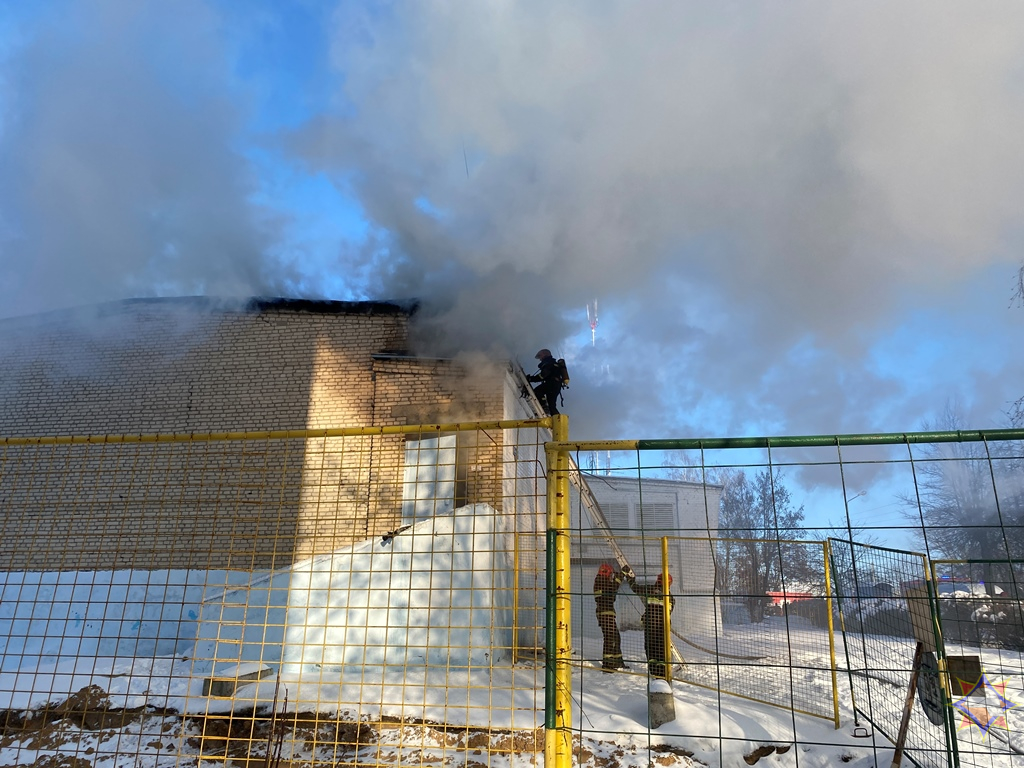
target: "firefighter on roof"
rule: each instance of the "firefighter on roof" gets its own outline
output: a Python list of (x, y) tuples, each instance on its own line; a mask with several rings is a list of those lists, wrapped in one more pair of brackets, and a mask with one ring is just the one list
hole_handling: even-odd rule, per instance
[(565, 376), (564, 361), (561, 366), (549, 349), (544, 348), (538, 351), (534, 358), (538, 360), (538, 373), (530, 374), (526, 377), (529, 382), (538, 384), (533, 389), (535, 395), (543, 408), (548, 415), (558, 415), (557, 400), (565, 382)]

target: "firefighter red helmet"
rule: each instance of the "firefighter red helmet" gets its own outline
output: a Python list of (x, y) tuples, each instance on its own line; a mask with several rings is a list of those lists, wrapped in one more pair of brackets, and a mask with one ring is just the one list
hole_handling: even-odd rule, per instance
[[(661, 573), (656, 577), (656, 585), (660, 586), (663, 582)], [(673, 582), (673, 578), (670, 573), (668, 577), (668, 583), (670, 587)]]
[(598, 575), (605, 577), (611, 577), (613, 573), (613, 568), (609, 564), (605, 563), (599, 567), (598, 571)]

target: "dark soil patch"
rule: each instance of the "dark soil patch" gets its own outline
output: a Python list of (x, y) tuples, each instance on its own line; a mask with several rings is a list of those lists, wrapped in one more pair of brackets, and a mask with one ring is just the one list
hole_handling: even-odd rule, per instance
[[(372, 722), (359, 722), (311, 712), (272, 713), (253, 709), (213, 715), (181, 715), (172, 710), (160, 710), (150, 707), (124, 709), (114, 708), (106, 694), (97, 686), (88, 686), (60, 703), (50, 703), (28, 711), (0, 710), (0, 747), (55, 752), (12, 768), (93, 768), (100, 756), (93, 747), (113, 739), (131, 737), (148, 750), (201, 760), (203, 756), (233, 760), (237, 766), (265, 766), (269, 753), (272, 766), (280, 744), (287, 744), (292, 755), (305, 755), (296, 762), (281, 760), (280, 765), (331, 766), (354, 766), (372, 762), (397, 764), (404, 758), (425, 766), (446, 764), (453, 752), (461, 752), (466, 768), (489, 766), (491, 755), (521, 755), (533, 762), (545, 749), (545, 732), (543, 727), (529, 730), (498, 729), (384, 717)], [(651, 746), (652, 766), (691, 765), (692, 752), (669, 745)], [(574, 739), (574, 755), (578, 764), (599, 768), (613, 768), (626, 753), (598, 756)]]

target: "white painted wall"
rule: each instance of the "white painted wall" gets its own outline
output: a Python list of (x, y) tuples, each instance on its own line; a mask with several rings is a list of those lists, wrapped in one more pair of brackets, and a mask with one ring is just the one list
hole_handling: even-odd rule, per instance
[(171, 570), (137, 571), (0, 572), (0, 672), (27, 669), (80, 657), (155, 657), (191, 651), (207, 581), (224, 584), (226, 572)]

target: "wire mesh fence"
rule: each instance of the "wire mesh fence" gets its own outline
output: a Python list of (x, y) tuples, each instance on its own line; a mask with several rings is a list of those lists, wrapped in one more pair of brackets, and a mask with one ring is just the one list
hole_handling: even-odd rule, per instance
[[(837, 692), (834, 682), (833, 650), (828, 608), (822, 605), (798, 607), (800, 602), (776, 601), (764, 591), (756, 592), (751, 585), (758, 579), (749, 562), (736, 552), (765, 544), (764, 540), (664, 537), (668, 558), (664, 563), (640, 556), (643, 549), (656, 547), (661, 539), (618, 535), (617, 540), (629, 563), (639, 563), (633, 583), (624, 578), (615, 592), (614, 614), (620, 638), (621, 671), (647, 676), (649, 671), (645, 643), (645, 590), (650, 589), (664, 569), (674, 576), (669, 592), (675, 603), (670, 615), (671, 646), (665, 660), (671, 665), (673, 680), (833, 721), (837, 718)], [(608, 611), (597, 572), (601, 565), (616, 562), (603, 537), (579, 535), (574, 542), (573, 596), (578, 609), (574, 614), (572, 643), (582, 665), (605, 668), (604, 639), (613, 631), (602, 625), (600, 611)], [(775, 541), (776, 557), (802, 559), (813, 573), (816, 584), (825, 585), (824, 543), (820, 542)]]
[[(918, 635), (925, 645), (922, 650), (930, 661), (930, 669), (938, 670), (935, 654), (939, 643), (932, 620), (931, 594), (926, 579), (927, 567), (924, 555), (832, 539), (830, 548), (839, 616), (844, 638), (845, 659), (855, 716), (863, 718), (894, 744), (898, 741), (908, 688), (913, 673)], [(951, 747), (945, 716), (948, 703), (942, 690), (926, 690), (933, 678), (919, 679), (922, 706), (912, 708), (906, 738), (907, 748), (920, 766), (948, 766)], [(914, 616), (921, 618), (916, 636)]]
[(1024, 573), (1024, 560), (931, 560), (931, 579), (934, 589), (933, 609), (938, 621), (942, 640), (940, 666), (944, 674), (950, 702), (950, 727), (956, 734), (955, 745), (961, 766), (982, 766), (990, 764), (994, 754), (1006, 760), (1021, 761), (1024, 749), (1019, 728), (1020, 718), (1016, 709), (1023, 702), (1019, 692), (1024, 686), (1024, 619), (1022, 615), (1022, 577)]
[(56, 757), (99, 765), (194, 765), (226, 761), (441, 765), (476, 749), (499, 756), (543, 749), (544, 674), (538, 658), (544, 630), (545, 481), (542, 442), (550, 433), (535, 423), (493, 422), (470, 427), (383, 428), (235, 435), (172, 435), (11, 439), (0, 445), (0, 493), (4, 510), (0, 560), (0, 704), (4, 725), (0, 765), (32, 765)]
[[(555, 420), (268, 433), (16, 438), (0, 441), (0, 720), (0, 765), (33, 765), (52, 758), (107, 765), (198, 765), (205, 761), (381, 765), (646, 764), (718, 763), (818, 749), (826, 763), (887, 760), (900, 740), (908, 761), (921, 765), (1014, 765), (1024, 725), (1020, 595), (1024, 510), (1021, 435), (1017, 432), (570, 443)], [(676, 718), (656, 723), (654, 701), (667, 690)], [(918, 656), (916, 622), (932, 629), (934, 647)], [(917, 691), (901, 738), (909, 680), (917, 670)], [(976, 670), (983, 690), (959, 691)], [(603, 564), (615, 588), (595, 583)], [(614, 616), (597, 601), (612, 590)], [(609, 651), (608, 628), (619, 634)]]
[[(573, 575), (569, 585), (577, 606), (566, 648), (579, 668), (580, 732), (590, 731), (586, 702), (598, 699), (606, 658), (607, 619), (600, 621), (595, 570), (604, 563), (618, 573), (633, 569), (645, 584), (661, 573), (675, 574), (672, 637), (678, 651), (670, 668), (672, 689), (694, 719), (703, 708), (722, 712), (731, 696), (845, 724), (851, 732), (834, 737), (847, 748), (835, 757), (845, 763), (866, 750), (886, 764), (893, 754), (918, 765), (1012, 765), (1024, 752), (1019, 733), (1024, 724), (1017, 702), (1024, 701), (1019, 649), (1009, 651), (1009, 663), (987, 660), (1004, 677), (1002, 689), (990, 690), (987, 710), (977, 717), (958, 715), (953, 671), (976, 669), (961, 643), (1008, 643), (1019, 630), (1018, 571), (1011, 560), (1024, 542), (1024, 458), (1020, 431), (724, 439), (720, 440), (568, 441), (560, 444), (586, 472), (580, 472), (581, 490), (572, 496)], [(653, 707), (656, 676), (651, 672), (643, 606), (624, 578), (615, 596), (622, 660), (641, 682)], [(945, 576), (930, 574), (929, 561), (951, 552), (987, 552), (998, 566), (972, 582), (992, 585), (988, 600), (943, 602)], [(797, 717), (790, 723), (778, 723), (776, 741), (829, 743), (829, 737), (811, 734)], [(648, 746), (660, 743), (653, 709), (639, 715), (648, 725)], [(721, 722), (708, 724), (728, 752), (729, 729)], [(917, 640), (926, 636), (932, 642), (917, 653)], [(659, 540), (666, 541), (664, 563), (657, 554)], [(708, 699), (694, 689), (714, 691)]]

